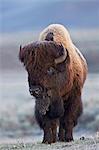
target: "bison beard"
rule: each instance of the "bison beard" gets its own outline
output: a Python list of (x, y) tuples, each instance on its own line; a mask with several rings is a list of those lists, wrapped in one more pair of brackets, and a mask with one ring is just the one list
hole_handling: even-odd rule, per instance
[(81, 93), (82, 87), (82, 83), (80, 83), (79, 78), (80, 76), (78, 71), (77, 74), (77, 78), (78, 79), (74, 78), (73, 65), (71, 62), (68, 50), (65, 49), (63, 45), (60, 45), (52, 41), (43, 41), (41, 42), (35, 42), (22, 48), (20, 48), (19, 57), (19, 58), (24, 65), (28, 73), (28, 79), (30, 91), (31, 95), (32, 95), (36, 98), (35, 113), (36, 118), (39, 125), (43, 130), (44, 132), (43, 143), (51, 143), (56, 142), (57, 138), (57, 127), (59, 124), (59, 132), (58, 137), (59, 141), (64, 141), (68, 142), (72, 140), (73, 140), (73, 134), (72, 136), (73, 128), (77, 123), (78, 118), (80, 115), (82, 111)]
[[(49, 118), (57, 118), (63, 115), (64, 111), (63, 101), (61, 97), (56, 97), (58, 96), (52, 97), (54, 96), (48, 94), (51, 94), (51, 91), (47, 91), (47, 90), (38, 86), (35, 86), (35, 90), (33, 91), (34, 90), (30, 90), (31, 96), (32, 94), (35, 98), (36, 96), (36, 103), (35, 107), (36, 111), (37, 111), (42, 115), (46, 115), (47, 112)], [(36, 90), (39, 89), (38, 91)], [(41, 88), (41, 92), (40, 90)]]

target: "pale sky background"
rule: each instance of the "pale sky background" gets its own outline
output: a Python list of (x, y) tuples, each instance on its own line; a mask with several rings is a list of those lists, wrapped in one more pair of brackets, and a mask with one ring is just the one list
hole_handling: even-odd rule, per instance
[(99, 0), (0, 0), (0, 33), (23, 31), (39, 30), (39, 29), (43, 28), (49, 24), (52, 23), (60, 23), (70, 28), (98, 28), (99, 26)]

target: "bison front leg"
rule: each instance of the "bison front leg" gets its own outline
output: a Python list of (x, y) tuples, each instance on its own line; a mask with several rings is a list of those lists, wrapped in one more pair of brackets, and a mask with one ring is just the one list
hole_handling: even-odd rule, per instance
[(73, 130), (73, 126), (74, 128), (73, 121), (70, 120), (70, 118), (66, 118), (65, 114), (64, 117), (62, 117), (60, 121), (59, 131), (58, 138), (59, 136), (59, 141), (64, 141), (69, 142), (73, 140), (73, 132), (72, 134)]
[(51, 121), (51, 125), (52, 133), (53, 143), (55, 143), (57, 139), (57, 129), (58, 119), (53, 120)]
[(50, 119), (46, 113), (46, 115), (42, 115), (38, 110), (36, 106), (35, 111), (35, 116), (38, 123), (41, 129), (43, 129), (44, 135), (42, 143), (50, 144), (56, 142), (56, 138), (57, 126), (57, 121), (58, 123), (57, 119)]
[(60, 120), (59, 130), (59, 134), (58, 135), (59, 141), (65, 141), (65, 130), (63, 126), (63, 121), (64, 117), (63, 116)]
[(65, 111), (64, 115), (60, 120), (59, 136), (59, 140), (62, 141), (64, 141), (69, 142), (73, 140), (73, 128), (77, 123), (78, 118), (80, 115), (82, 111), (82, 106), (81, 97), (79, 96), (74, 96), (76, 97), (72, 97), (66, 101), (70, 102), (67, 104), (65, 104)]
[(44, 131), (44, 135), (42, 143), (51, 144), (51, 143), (55, 143), (57, 138), (57, 120), (56, 119), (54, 120), (50, 120), (47, 122), (46, 123), (46, 124), (43, 129)]
[(68, 142), (73, 141), (73, 129), (74, 125), (73, 122), (67, 122), (67, 123), (65, 127), (65, 141)]
[(42, 143), (51, 144), (53, 142), (52, 137), (52, 129), (50, 128), (44, 127), (43, 132), (44, 130), (44, 135)]
[(65, 119), (65, 115), (62, 119), (64, 120), (60, 121), (59, 134), (58, 133), (59, 141), (64, 141), (68, 142), (73, 140), (73, 136), (72, 132), (74, 125), (73, 127), (73, 122), (69, 122), (69, 117), (68, 120), (66, 117)]

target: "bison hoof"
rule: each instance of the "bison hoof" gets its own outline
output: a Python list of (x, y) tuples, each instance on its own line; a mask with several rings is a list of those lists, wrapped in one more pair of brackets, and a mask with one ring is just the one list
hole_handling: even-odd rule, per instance
[(59, 135), (59, 137), (58, 141), (63, 142), (65, 142), (65, 136), (62, 134), (63, 135)]
[(51, 141), (43, 140), (42, 143), (47, 144), (51, 144), (53, 142)]
[(59, 138), (59, 140), (57, 141), (64, 142), (65, 142), (65, 138)]
[(65, 141), (68, 142), (74, 141), (73, 138), (74, 137), (69, 137), (71, 138), (67, 137), (66, 136)]
[(49, 144), (57, 142), (56, 141), (56, 139), (51, 140), (47, 140), (43, 139), (42, 143)]

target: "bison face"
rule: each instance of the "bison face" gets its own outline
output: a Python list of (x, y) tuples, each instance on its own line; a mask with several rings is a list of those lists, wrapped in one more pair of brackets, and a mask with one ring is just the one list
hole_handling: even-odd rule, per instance
[(52, 41), (44, 41), (40, 42), (35, 42), (24, 47), (20, 47), (19, 58), (20, 60), (24, 65), (28, 73), (28, 78), (29, 88), (30, 94), (36, 97), (36, 110), (38, 110), (44, 116), (49, 109), (49, 115), (52, 119), (52, 117), (56, 118), (62, 115), (64, 111), (62, 98), (61, 95), (61, 90), (66, 89), (65, 85), (67, 81), (67, 75), (69, 64), (68, 66), (69, 58), (68, 52), (64, 47), (64, 46), (60, 44), (60, 45)]
[[(24, 47), (20, 47), (19, 58), (24, 65), (28, 73), (29, 88), (31, 95), (35, 96), (36, 98), (41, 97), (45, 96), (44, 95), (52, 97), (56, 97), (59, 95), (59, 91), (60, 89), (66, 81), (66, 61), (68, 56), (68, 52), (67, 51), (61, 43), (60, 45), (52, 41), (43, 41), (41, 42), (35, 42)], [(48, 94), (45, 94), (46, 92)], [(44, 94), (42, 94), (43, 92)]]
[(59, 95), (59, 91), (62, 86), (66, 81), (66, 65), (68, 56), (68, 52), (64, 47), (64, 46), (60, 44), (60, 45), (52, 41), (44, 41), (40, 42), (35, 42), (24, 47), (20, 47), (19, 58), (24, 65), (28, 73), (29, 90), (30, 90), (31, 95), (35, 96), (37, 98), (42, 98), (45, 96), (53, 97), (57, 97)]

